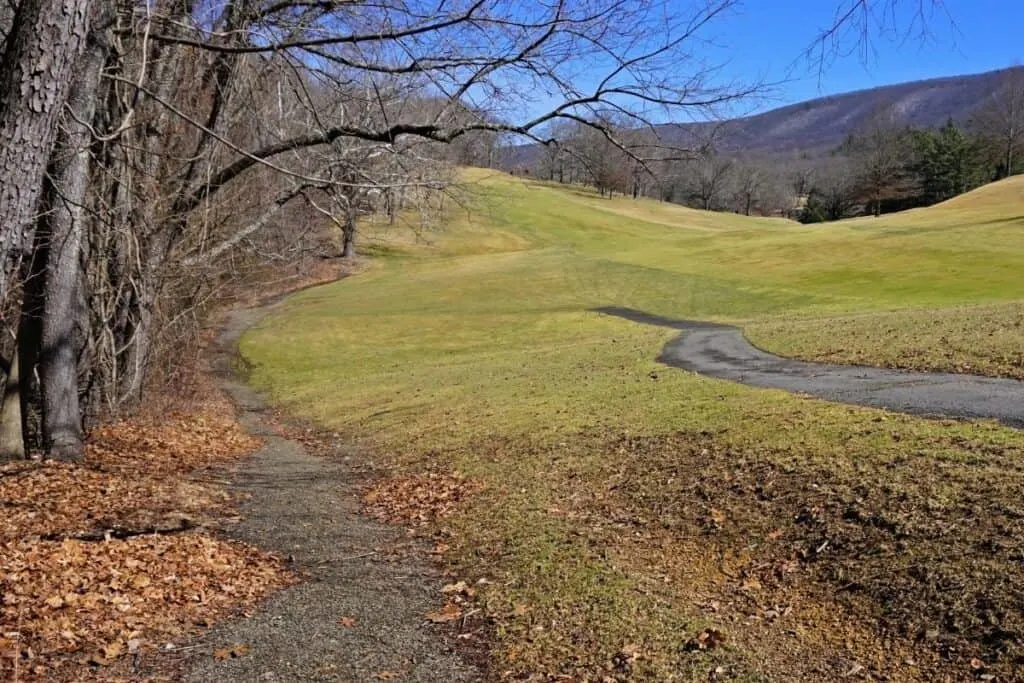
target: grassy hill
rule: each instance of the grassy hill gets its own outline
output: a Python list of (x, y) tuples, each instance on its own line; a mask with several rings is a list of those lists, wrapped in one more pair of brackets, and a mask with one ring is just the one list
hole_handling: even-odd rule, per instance
[(961, 680), (980, 671), (1008, 675), (1024, 654), (1024, 580), (1017, 565), (1024, 550), (1024, 438), (994, 424), (934, 421), (830, 404), (668, 370), (652, 360), (672, 333), (591, 312), (597, 306), (619, 305), (663, 315), (741, 323), (756, 342), (787, 353), (917, 367), (980, 368), (991, 374), (1021, 376), (1024, 353), (1019, 327), (1024, 317), (1024, 182), (1008, 180), (927, 210), (821, 226), (700, 212), (650, 201), (604, 200), (584, 190), (549, 186), (476, 170), (462, 200), (473, 210), (454, 210), (445, 230), (415, 241), (399, 229), (375, 231), (378, 258), (358, 276), (295, 296), (242, 341), (254, 382), (289, 410), (362, 442), (387, 463), (395, 480), (473, 482), (460, 506), (427, 527), (444, 541), (449, 569), (472, 584), (484, 578), (476, 600), (482, 612), (463, 626), (489, 633), (494, 674), (657, 680), (834, 680), (849, 674), (907, 680)]

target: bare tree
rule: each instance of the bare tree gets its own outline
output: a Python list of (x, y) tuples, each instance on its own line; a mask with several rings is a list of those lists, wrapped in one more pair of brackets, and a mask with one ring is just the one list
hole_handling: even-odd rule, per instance
[(579, 124), (569, 142), (569, 150), (574, 154), (585, 171), (587, 180), (603, 196), (612, 197), (615, 191), (625, 194), (631, 186), (632, 169), (628, 152), (624, 151), (619, 130), (611, 116), (605, 115), (603, 120)]
[(859, 53), (862, 62), (868, 62), (874, 53), (874, 40), (881, 37), (902, 43), (914, 40), (923, 43), (933, 38), (935, 24), (950, 26), (955, 25), (944, 0), (842, 0), (836, 4), (832, 20), (820, 30), (804, 51), (803, 55), (821, 76), (836, 59)]
[(815, 182), (809, 193), (800, 218), (804, 222), (834, 221), (853, 216), (856, 204), (854, 183), (848, 159), (838, 156), (822, 162), (815, 174)]
[(698, 207), (705, 210), (714, 210), (720, 206), (720, 202), (733, 173), (734, 163), (732, 159), (717, 153), (712, 145), (708, 144), (703, 147), (696, 159), (688, 164), (691, 187), (690, 194)]
[(749, 217), (753, 209), (759, 205), (764, 187), (764, 172), (761, 166), (750, 161), (745, 161), (737, 164), (734, 170), (736, 210)]
[(983, 102), (973, 116), (972, 127), (990, 143), (1000, 156), (1000, 177), (1008, 177), (1014, 174), (1016, 169), (1016, 159), (1024, 147), (1024, 67), (1016, 67), (1005, 72), (999, 89)]
[(911, 153), (911, 146), (908, 131), (896, 125), (891, 107), (881, 107), (872, 114), (861, 128), (852, 134), (843, 147), (851, 162), (851, 171), (857, 193), (873, 215), (878, 216), (882, 211), (883, 202), (906, 197), (913, 189), (913, 182), (909, 174), (908, 163)]

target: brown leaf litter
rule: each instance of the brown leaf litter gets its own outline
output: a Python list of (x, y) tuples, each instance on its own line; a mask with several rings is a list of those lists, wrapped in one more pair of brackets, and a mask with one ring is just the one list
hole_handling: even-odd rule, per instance
[(152, 662), (151, 653), (203, 626), (252, 604), (293, 579), (280, 560), (245, 544), (218, 539), (202, 529), (216, 526), (231, 510), (231, 497), (214, 483), (198, 475), (227, 465), (251, 452), (259, 443), (241, 430), (222, 400), (204, 403), (200, 413), (174, 413), (165, 417), (122, 421), (98, 428), (90, 435), (83, 464), (18, 462), (0, 467), (0, 594), (0, 678), (7, 680), (98, 680), (129, 677), (133, 680), (151, 678), (139, 666)]
[(461, 502), (482, 488), (481, 483), (456, 472), (431, 472), (426, 474), (393, 477), (374, 483), (363, 495), (364, 508), (372, 516), (383, 521), (415, 527), (427, 525), (453, 514)]

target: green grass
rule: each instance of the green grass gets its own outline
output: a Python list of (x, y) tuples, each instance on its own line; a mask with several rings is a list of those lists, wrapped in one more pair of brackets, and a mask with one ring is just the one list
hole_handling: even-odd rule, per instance
[[(1015, 331), (1024, 290), (1024, 203), (1019, 180), (996, 184), (938, 207), (889, 217), (807, 227), (785, 221), (705, 213), (648, 201), (604, 200), (579, 189), (552, 187), (476, 171), (465, 200), (473, 211), (454, 210), (445, 230), (412, 239), (398, 229), (374, 228), (383, 255), (358, 276), (299, 294), (242, 340), (254, 381), (284, 407), (332, 429), (367, 439), (401, 471), (423, 468), (457, 469), (485, 485), (444, 527), (454, 544), (453, 567), (468, 577), (494, 580), (481, 599), (496, 623), (495, 672), (625, 676), (614, 655), (635, 645), (645, 654), (629, 666), (642, 679), (704, 680), (717, 665), (739, 680), (840, 677), (826, 668), (837, 647), (862, 666), (885, 667), (892, 649), (919, 663), (898, 677), (950, 676), (933, 643), (917, 644), (914, 628), (945, 619), (960, 657), (989, 656), (992, 624), (1016, 629), (1022, 593), (1010, 552), (1021, 543), (1014, 514), (1024, 487), (1019, 434), (990, 425), (943, 423), (827, 404), (668, 370), (653, 360), (671, 332), (592, 313), (597, 306), (625, 306), (667, 316), (725, 321), (743, 325), (757, 342), (793, 354), (918, 367), (978, 367), (999, 375), (1021, 366), (1017, 334), (989, 335), (987, 345), (967, 342), (995, 325)], [(977, 616), (961, 590), (933, 595), (935, 585), (968, 580), (981, 564), (1013, 585), (971, 598), (1004, 609), (997, 616)], [(708, 624), (728, 630), (730, 646), (708, 653), (682, 653), (679, 647)], [(749, 617), (775, 599), (793, 606), (792, 629), (773, 629)], [(800, 579), (761, 577), (765, 566), (797, 561)], [(823, 534), (833, 547), (814, 563), (793, 549), (822, 544)], [(924, 561), (942, 576), (935, 581), (915, 580)], [(795, 521), (819, 508), (824, 527)], [(968, 503), (985, 523), (963, 524)], [(862, 587), (836, 597), (834, 587), (852, 583)], [(508, 605), (529, 605), (527, 612), (508, 614)], [(777, 481), (778, 494), (756, 496)], [(935, 540), (951, 524), (959, 534)], [(839, 625), (832, 613), (856, 615)], [(699, 605), (721, 603), (712, 613)]]

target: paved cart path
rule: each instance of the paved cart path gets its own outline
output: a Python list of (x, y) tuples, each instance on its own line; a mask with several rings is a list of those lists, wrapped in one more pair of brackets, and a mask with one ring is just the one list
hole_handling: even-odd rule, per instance
[(737, 328), (712, 323), (673, 320), (626, 308), (606, 307), (596, 311), (636, 322), (679, 329), (681, 334), (665, 346), (658, 360), (666, 365), (751, 386), (781, 389), (842, 403), (874, 407), (919, 415), (974, 419), (990, 418), (1015, 427), (1024, 427), (1024, 381), (947, 373), (912, 372), (868, 367), (815, 363), (780, 357), (754, 347)]

